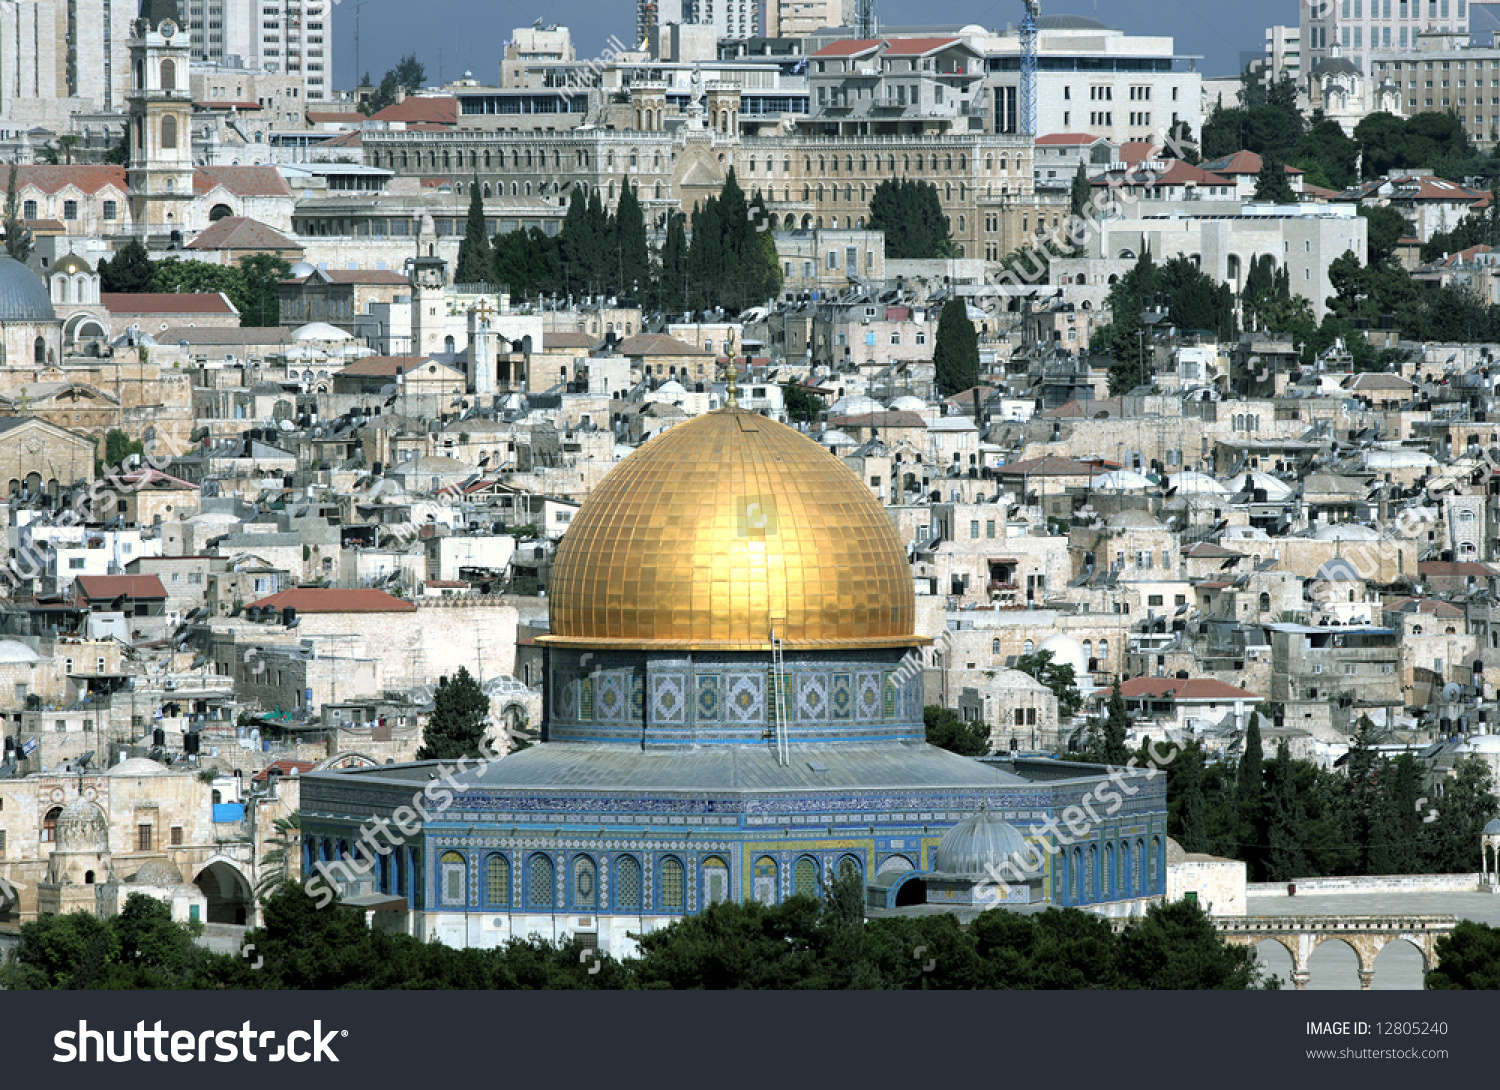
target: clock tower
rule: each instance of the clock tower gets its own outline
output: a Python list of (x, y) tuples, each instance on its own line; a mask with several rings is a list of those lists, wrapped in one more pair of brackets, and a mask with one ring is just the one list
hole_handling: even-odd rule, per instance
[(129, 102), (129, 157), (127, 171), (127, 194), (137, 231), (148, 239), (180, 240), (189, 227), (183, 220), (194, 195), (189, 78), (191, 43), (176, 0), (141, 0), (140, 15), (131, 26), (130, 48), (132, 75)]

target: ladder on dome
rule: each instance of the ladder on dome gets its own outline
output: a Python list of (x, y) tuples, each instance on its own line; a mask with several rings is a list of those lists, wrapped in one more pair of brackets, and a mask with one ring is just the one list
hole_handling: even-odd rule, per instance
[(778, 764), (782, 766), (790, 766), (790, 751), (786, 720), (786, 692), (784, 663), (781, 639), (772, 627), (771, 638), (773, 663), (772, 672), (772, 681), (774, 688), (772, 707), (774, 737)]

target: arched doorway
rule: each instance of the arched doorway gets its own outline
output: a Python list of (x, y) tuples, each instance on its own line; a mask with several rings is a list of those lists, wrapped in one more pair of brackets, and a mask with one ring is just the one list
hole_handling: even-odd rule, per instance
[(198, 873), (194, 883), (207, 900), (206, 922), (243, 925), (247, 924), (252, 902), (252, 892), (249, 882), (237, 868), (226, 862), (213, 862)]
[(1283, 988), (1292, 988), (1294, 967), (1292, 955), (1283, 943), (1274, 939), (1266, 939), (1256, 944), (1253, 949), (1257, 965), (1267, 978), (1274, 976), (1279, 979)]
[(1427, 968), (1426, 957), (1420, 948), (1407, 939), (1396, 939), (1383, 946), (1373, 960), (1372, 990), (1422, 990)]
[(1320, 942), (1307, 961), (1309, 976), (1308, 990), (1360, 990), (1359, 969), (1359, 958), (1353, 947), (1343, 939), (1332, 938)]

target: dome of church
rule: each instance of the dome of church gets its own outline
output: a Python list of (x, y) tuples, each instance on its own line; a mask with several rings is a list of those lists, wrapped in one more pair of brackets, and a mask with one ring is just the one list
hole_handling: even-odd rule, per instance
[(315, 266), (305, 261), (300, 261), (292, 265), (288, 273), (288, 277), (295, 280), (302, 279), (313, 274), (316, 270)]
[(56, 821), (56, 838), (57, 850), (63, 852), (84, 852), (107, 853), (109, 827), (107, 817), (98, 805), (80, 796), (63, 808)]
[(1494, 818), (1487, 823), (1482, 832), (1482, 835), (1500, 835), (1500, 818)]
[(183, 884), (183, 875), (177, 867), (165, 860), (151, 860), (146, 863), (133, 875), (125, 880), (131, 883), (159, 887), (168, 887)]
[(59, 272), (71, 275), (80, 273), (90, 274), (94, 271), (89, 262), (85, 259), (71, 252), (53, 266), (53, 273)]
[(0, 256), (0, 322), (51, 322), (57, 320), (47, 289), (41, 279), (25, 265), (8, 256)]
[(646, 443), (612, 470), (584, 501), (557, 550), (551, 589), (549, 643), (607, 647), (748, 650), (767, 649), (772, 628), (790, 649), (915, 646), (915, 598), (907, 557), (885, 510), (860, 479), (827, 450), (788, 426), (733, 406), (688, 420)]
[(937, 848), (933, 868), (937, 873), (987, 878), (991, 877), (986, 865), (999, 868), (1012, 859), (1018, 864), (1033, 856), (1022, 833), (1011, 824), (1002, 820), (987, 810), (982, 810), (957, 824), (944, 835)]

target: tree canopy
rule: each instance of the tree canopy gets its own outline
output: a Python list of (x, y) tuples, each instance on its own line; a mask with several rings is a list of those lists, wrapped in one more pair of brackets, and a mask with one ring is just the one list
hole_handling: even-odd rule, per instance
[(954, 295), (945, 302), (940, 313), (936, 332), (933, 358), (937, 385), (941, 396), (950, 397), (978, 384), (980, 373), (980, 363), (977, 331), (968, 316), (967, 305), (963, 298)]
[(930, 181), (900, 178), (882, 181), (874, 189), (870, 205), (869, 228), (884, 232), (886, 257), (899, 259), (924, 259), (950, 256), (954, 251), (947, 217), (943, 212), (936, 185)]
[(481, 757), (489, 713), (489, 700), (466, 668), (461, 666), (454, 677), (437, 689), (434, 699), (434, 709), (424, 732), (423, 743), (417, 754), (417, 760), (455, 760), (462, 757)]

